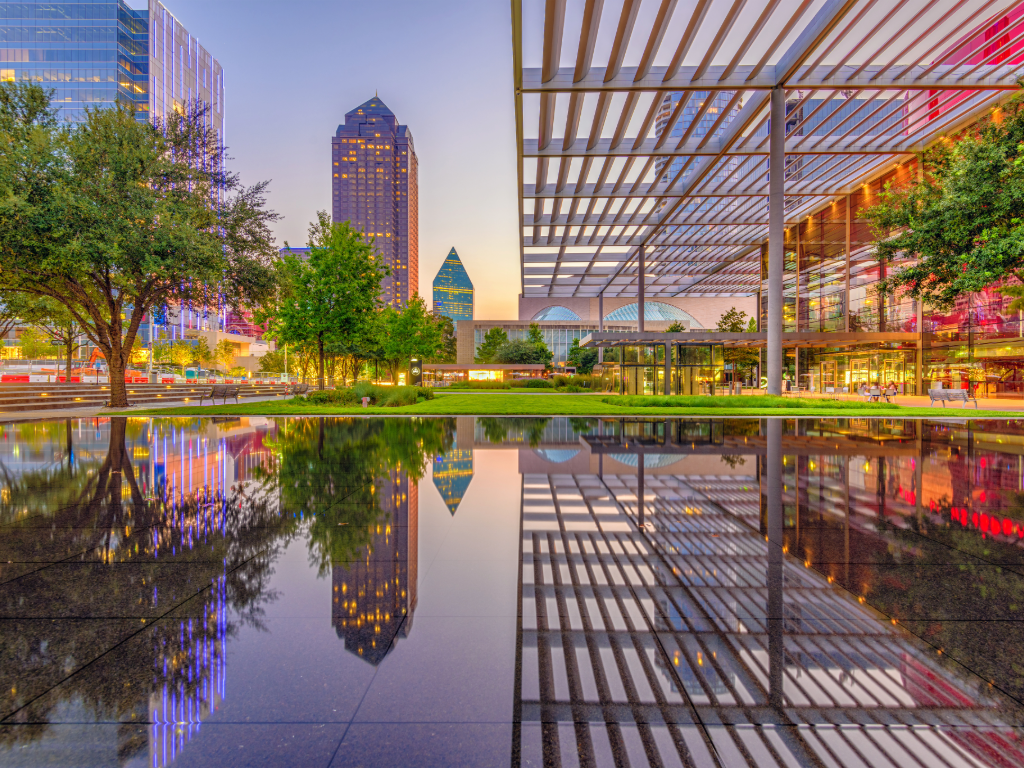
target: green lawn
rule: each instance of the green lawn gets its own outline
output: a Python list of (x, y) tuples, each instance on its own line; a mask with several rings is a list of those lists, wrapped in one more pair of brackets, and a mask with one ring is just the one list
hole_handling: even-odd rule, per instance
[[(787, 410), (789, 416), (818, 416), (896, 418), (946, 417), (951, 418), (1024, 418), (1024, 413), (985, 411), (957, 408), (916, 408), (882, 403), (872, 404), (853, 401), (831, 401), (763, 396), (744, 396), (649, 398), (563, 394), (513, 394), (500, 392), (440, 393), (432, 400), (398, 408), (321, 406), (307, 405), (291, 400), (254, 402), (200, 407), (193, 406), (126, 411), (129, 415), (179, 416), (254, 415), (406, 415), (625, 416), (771, 416)], [(679, 402), (678, 406), (650, 405), (659, 401)]]

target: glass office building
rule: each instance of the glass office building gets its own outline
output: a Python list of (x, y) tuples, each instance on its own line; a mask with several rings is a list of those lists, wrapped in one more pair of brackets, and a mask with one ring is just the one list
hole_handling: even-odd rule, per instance
[(408, 126), (399, 124), (395, 114), (376, 96), (347, 113), (332, 140), (332, 162), (333, 222), (346, 222), (372, 239), (384, 265), (390, 268), (390, 273), (382, 282), (382, 301), (393, 306), (404, 306), (418, 291), (418, 165), (412, 136)]
[(472, 282), (454, 247), (453, 246), (433, 281), (433, 306), (435, 313), (451, 318), (455, 322), (462, 320), (472, 320), (474, 316), (474, 290)]
[(33, 82), (52, 90), (61, 117), (73, 121), (83, 120), (86, 108), (108, 106), (120, 101), (133, 104), (139, 119), (161, 118), (191, 100), (202, 100), (211, 106), (210, 121), (222, 136), (224, 127), (224, 77), (220, 65), (159, 1), (150, 0), (145, 10), (134, 9), (122, 0), (103, 2), (64, 0), (60, 2), (0, 3), (0, 82)]

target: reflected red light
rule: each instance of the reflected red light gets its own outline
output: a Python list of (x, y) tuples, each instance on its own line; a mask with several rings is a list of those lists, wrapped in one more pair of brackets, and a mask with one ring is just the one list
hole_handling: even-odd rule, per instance
[(1013, 529), (1013, 525), (1011, 520), (1007, 518), (1004, 518), (1002, 524), (1003, 533), (1006, 535), (1010, 535)]
[(980, 519), (980, 524), (981, 530), (987, 532), (989, 529), (989, 519), (988, 515), (983, 513)]
[(971, 521), (974, 526), (978, 528), (979, 522), (979, 518), (978, 513), (975, 512), (971, 517)]
[(981, 502), (986, 502), (986, 493), (985, 491), (981, 491), (979, 497)]

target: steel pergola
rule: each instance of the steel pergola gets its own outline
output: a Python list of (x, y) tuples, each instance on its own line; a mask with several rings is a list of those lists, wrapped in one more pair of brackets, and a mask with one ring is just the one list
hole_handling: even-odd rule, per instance
[[(979, 118), (1016, 89), (1024, 66), (1024, 3), (1016, 0), (720, 0), (512, 0), (513, 44), (520, 207), (522, 291), (525, 297), (637, 297), (642, 309), (644, 297), (751, 295), (761, 287), (761, 244), (769, 242), (768, 290), (769, 382), (782, 375), (772, 376), (773, 325), (781, 325), (783, 230)], [(770, 175), (772, 155), (783, 174)]]

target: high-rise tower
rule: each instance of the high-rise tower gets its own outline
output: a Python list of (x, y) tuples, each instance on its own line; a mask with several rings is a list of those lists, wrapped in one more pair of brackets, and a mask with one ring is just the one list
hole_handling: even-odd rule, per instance
[(339, 126), (332, 142), (333, 221), (346, 222), (373, 238), (384, 265), (390, 268), (391, 274), (382, 282), (382, 301), (397, 306), (405, 305), (418, 290), (418, 204), (417, 161), (412, 136), (407, 126), (399, 125), (393, 112), (376, 96), (346, 114), (344, 124)]
[(472, 320), (474, 316), (474, 290), (472, 282), (454, 247), (453, 247), (446, 258), (433, 281), (433, 308), (435, 313), (449, 317), (455, 322), (462, 320)]
[(55, 92), (54, 102), (62, 119), (81, 120), (87, 107), (109, 106), (118, 101), (133, 103), (139, 120), (162, 117), (191, 100), (201, 100), (210, 105), (209, 120), (223, 137), (224, 117), (224, 80), (221, 66), (158, 0), (148, 0), (148, 10), (133, 10), (122, 0), (94, 0), (58, 3), (30, 1), (4, 5), (0, 12), (0, 81), (35, 82)]

